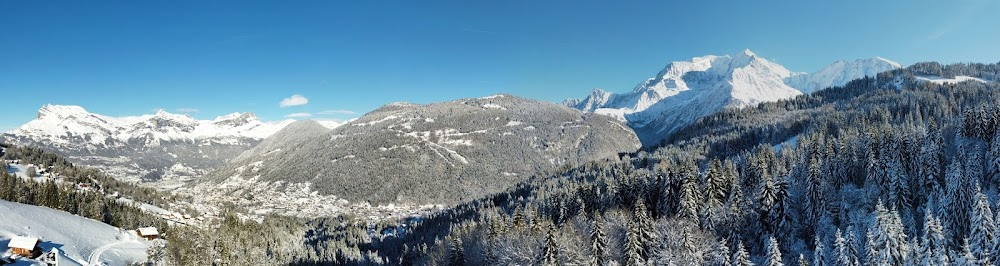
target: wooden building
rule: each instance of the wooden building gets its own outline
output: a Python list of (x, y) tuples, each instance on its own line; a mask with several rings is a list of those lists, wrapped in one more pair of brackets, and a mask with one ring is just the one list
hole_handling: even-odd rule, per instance
[(139, 236), (148, 240), (153, 240), (159, 238), (159, 233), (156, 227), (143, 227), (143, 228), (139, 228), (138, 227), (137, 232)]
[(33, 258), (36, 254), (40, 254), (40, 249), (38, 249), (38, 245), (41, 241), (37, 238), (29, 237), (16, 236), (9, 242), (8, 247), (11, 248), (12, 253), (25, 257)]

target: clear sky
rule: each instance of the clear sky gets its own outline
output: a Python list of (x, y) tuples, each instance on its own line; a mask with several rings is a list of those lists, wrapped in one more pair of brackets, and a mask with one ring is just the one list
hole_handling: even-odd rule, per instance
[[(145, 114), (160, 109), (206, 119), (233, 112), (256, 112), (263, 120), (278, 120), (292, 114), (322, 119), (355, 117), (392, 101), (423, 103), (503, 93), (550, 101), (586, 96), (594, 87), (622, 93), (658, 71), (669, 62), (709, 54), (735, 54), (747, 48), (794, 71), (814, 71), (836, 60), (881, 56), (906, 65), (921, 61), (998, 63), (1000, 54), (1000, 4), (990, 0), (926, 1), (551, 1), (524, 0), (480, 1), (236, 1), (0, 1), (0, 107), (0, 130), (7, 131), (34, 118), (38, 108), (45, 103), (81, 105), (92, 112), (116, 116)], [(282, 107), (279, 102), (296, 94), (308, 100), (308, 104)]]

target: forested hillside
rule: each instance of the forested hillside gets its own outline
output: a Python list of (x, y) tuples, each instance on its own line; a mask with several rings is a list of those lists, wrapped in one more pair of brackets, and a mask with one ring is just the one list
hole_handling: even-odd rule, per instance
[[(993, 81), (1000, 73), (1000, 64), (940, 65), (928, 62), (793, 99), (712, 115), (670, 137), (667, 145), (614, 160), (588, 163), (525, 181), (503, 193), (462, 204), (441, 213), (395, 225), (368, 225), (349, 222), (285, 221), (307, 236), (298, 257), (279, 260), (288, 263), (314, 263), (452, 265), (676, 264), (733, 265), (773, 265), (805, 263), (812, 265), (989, 265), (1000, 252), (997, 193), (1000, 182), (999, 85)], [(920, 78), (932, 75), (943, 77), (958, 75), (977, 77), (987, 82), (937, 83)]]
[(997, 132), (1000, 94), (998, 83), (970, 81), (952, 85), (922, 81), (917, 77), (967, 75), (991, 81), (1000, 71), (1000, 66), (979, 64), (942, 66), (930, 62), (882, 74), (808, 96), (712, 115), (671, 137), (672, 144), (614, 162), (588, 164), (548, 178), (536, 180), (489, 199), (475, 202), (448, 213), (450, 235), (410, 235), (437, 244), (403, 259), (439, 265), (461, 260), (468, 264), (605, 264), (613, 261), (625, 265), (653, 264), (770, 265), (803, 261), (815, 265), (924, 265), (997, 263), (991, 254), (1000, 254), (995, 210), (1000, 170), (1000, 136)]
[[(68, 177), (57, 182), (50, 179), (46, 181), (31, 180), (9, 174), (6, 162), (2, 166), (4, 171), (0, 172), (0, 200), (47, 207), (99, 221), (120, 228), (134, 228), (150, 226), (158, 227), (165, 232), (169, 230), (166, 221), (154, 214), (149, 213), (126, 201), (117, 200), (119, 196), (141, 202), (158, 203), (174, 200), (173, 198), (149, 188), (143, 188), (132, 184), (121, 182), (102, 174), (94, 169), (74, 166), (62, 157), (37, 149), (3, 144), (4, 149), (3, 160), (16, 160), (28, 164), (52, 166), (53, 172), (57, 172)], [(77, 184), (90, 184), (90, 188), (82, 189)]]

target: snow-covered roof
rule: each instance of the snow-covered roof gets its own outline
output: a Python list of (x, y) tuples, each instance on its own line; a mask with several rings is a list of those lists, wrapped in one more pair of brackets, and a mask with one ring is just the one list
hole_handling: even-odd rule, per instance
[(18, 248), (31, 250), (35, 248), (39, 240), (38, 238), (18, 236), (16, 236), (9, 242), (8, 247), (13, 248)]
[(148, 236), (159, 235), (159, 234), (158, 230), (154, 227), (144, 227), (142, 228), (138, 228), (138, 231), (141, 236)]

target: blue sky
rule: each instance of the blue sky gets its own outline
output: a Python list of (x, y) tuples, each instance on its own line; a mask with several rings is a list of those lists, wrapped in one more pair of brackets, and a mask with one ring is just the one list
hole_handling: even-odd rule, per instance
[[(350, 119), (392, 101), (423, 103), (503, 93), (550, 101), (586, 96), (594, 87), (621, 93), (660, 70), (668, 62), (709, 54), (734, 54), (748, 48), (795, 71), (814, 71), (836, 60), (881, 56), (905, 64), (933, 60), (944, 62), (1000, 62), (1000, 17), (989, 12), (1000, 8), (996, 1), (521, 1), (171, 1), (166, 6), (154, 1), (0, 1), (0, 90), (5, 100), (0, 109), (0, 130), (9, 130), (34, 118), (38, 108), (45, 103), (81, 105), (92, 112), (117, 116), (150, 113), (159, 108), (205, 119), (232, 112), (255, 112), (264, 120), (277, 120), (294, 113), (306, 113), (320, 119)], [(281, 107), (280, 102), (297, 94), (309, 100), (307, 104)]]

